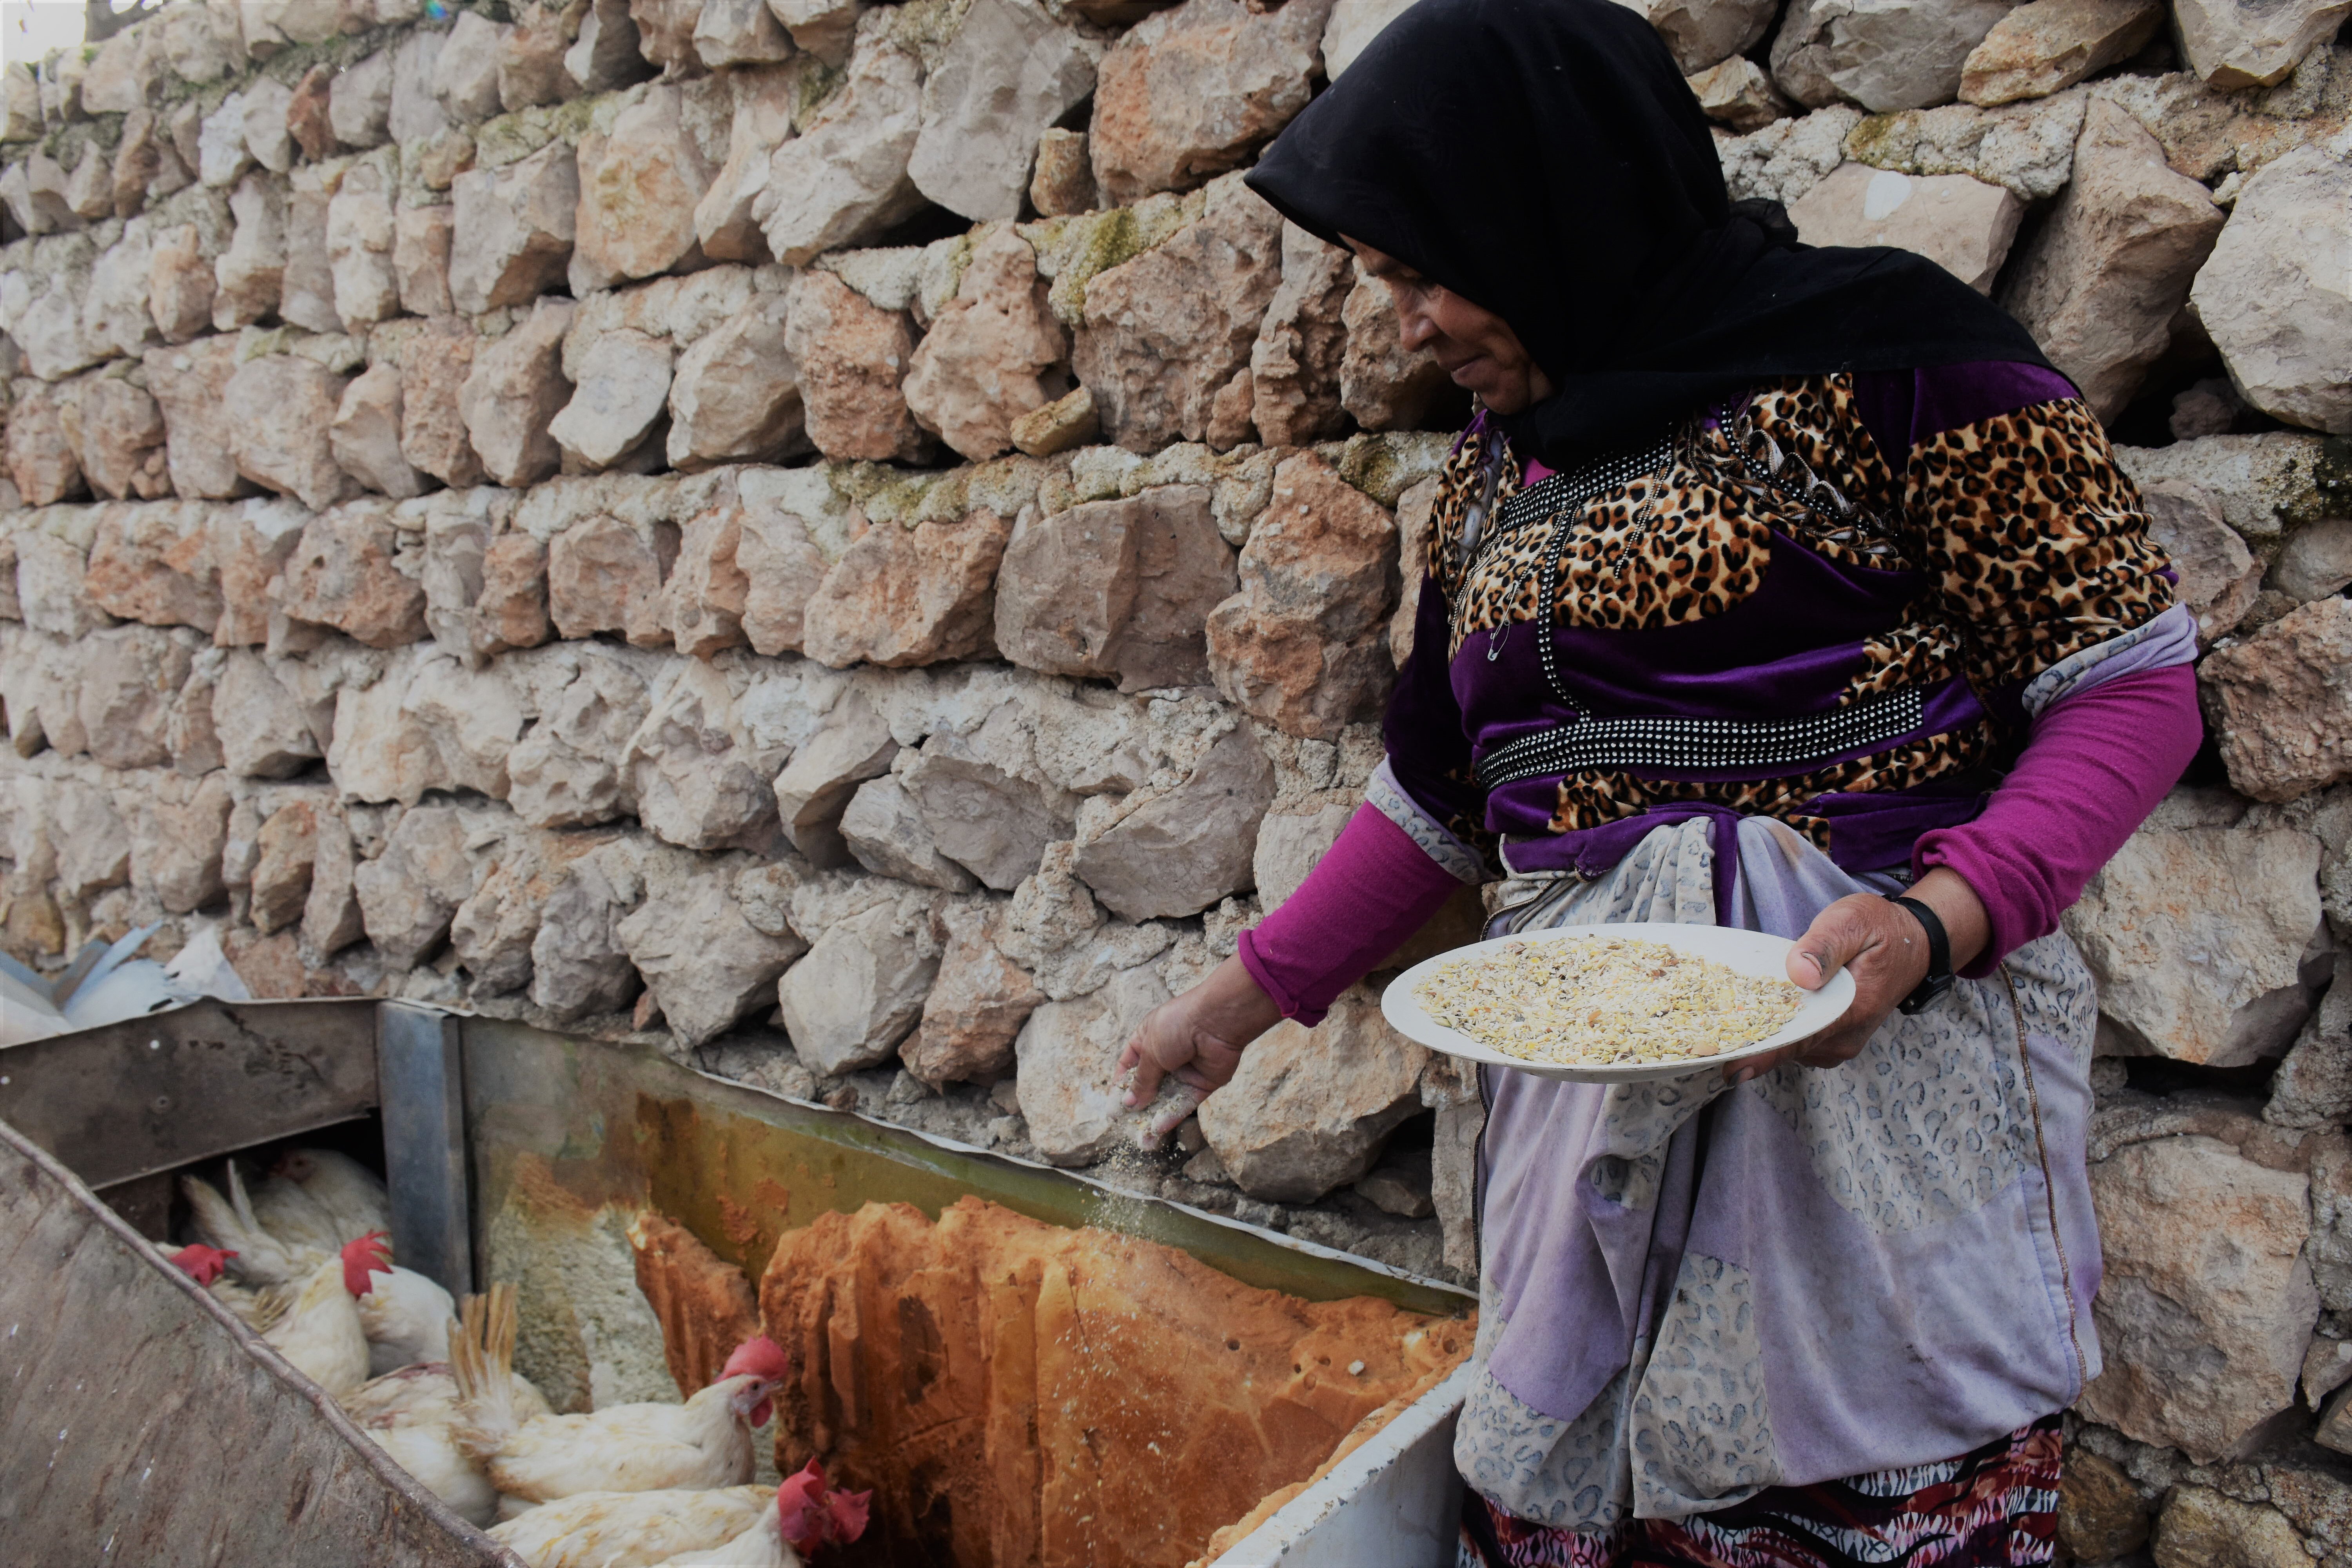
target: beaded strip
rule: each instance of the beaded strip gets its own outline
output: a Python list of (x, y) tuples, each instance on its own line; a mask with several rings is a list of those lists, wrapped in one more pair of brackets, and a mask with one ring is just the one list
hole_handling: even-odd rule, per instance
[(1790, 720), (1745, 721), (1675, 717), (1589, 718), (1519, 738), (1496, 749), (1474, 764), (1478, 784), (1488, 791), (1528, 778), (1600, 769), (1664, 767), (1682, 769), (1778, 768), (1822, 762), (1839, 754), (1878, 747), (1923, 727), (1925, 697), (1919, 688), (1906, 688), (1830, 711)]

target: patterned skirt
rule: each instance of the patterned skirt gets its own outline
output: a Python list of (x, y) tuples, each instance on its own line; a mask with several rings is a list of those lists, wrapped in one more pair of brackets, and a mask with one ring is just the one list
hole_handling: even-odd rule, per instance
[(1546, 1528), (1505, 1514), (1474, 1491), (1466, 1492), (1456, 1568), (1850, 1568), (1898, 1563), (1909, 1568), (2033, 1568), (2052, 1563), (2061, 1464), (2060, 1417), (2054, 1414), (1952, 1460), (1803, 1486), (1769, 1489), (1737, 1505), (1684, 1520), (1639, 1520), (1605, 1536)]

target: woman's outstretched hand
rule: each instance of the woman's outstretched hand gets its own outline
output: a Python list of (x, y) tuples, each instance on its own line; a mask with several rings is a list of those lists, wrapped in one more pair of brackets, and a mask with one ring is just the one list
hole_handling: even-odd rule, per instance
[[(1851, 971), (1856, 985), (1853, 1002), (1836, 1024), (1782, 1050), (1725, 1067), (1726, 1078), (1735, 1085), (1790, 1061), (1809, 1067), (1835, 1067), (1857, 1055), (1886, 1018), (1926, 976), (1930, 963), (1928, 941), (1917, 917), (1885, 898), (1860, 893), (1843, 898), (1823, 910), (1799, 939), (1786, 963), (1790, 980), (1807, 990), (1817, 990), (1842, 968)], [(1979, 899), (1965, 880), (1948, 868), (1936, 868), (1904, 894), (1927, 905), (1943, 921), (1950, 941), (1952, 966), (1957, 971), (1981, 952), (1989, 937), (1989, 920)]]
[(1147, 1136), (1151, 1146), (1166, 1137), (1203, 1097), (1228, 1083), (1237, 1068), (1244, 1047), (1280, 1019), (1280, 1011), (1236, 957), (1228, 957), (1202, 981), (1152, 1011), (1127, 1044), (1118, 1061), (1118, 1071), (1133, 1075), (1124, 1101), (1130, 1109), (1150, 1105), (1164, 1078), (1171, 1077), (1198, 1093), (1172, 1103), (1154, 1116)]

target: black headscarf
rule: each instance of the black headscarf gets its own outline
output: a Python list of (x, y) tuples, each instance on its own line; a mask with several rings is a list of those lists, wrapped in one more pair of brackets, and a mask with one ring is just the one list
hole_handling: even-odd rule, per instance
[(1729, 203), (1708, 124), (1662, 40), (1638, 13), (1612, 0), (1420, 0), (1387, 28), (1276, 141), (1246, 182), (1288, 218), (1333, 244), (1353, 236), (1506, 320), (1559, 389), (1552, 398), (1503, 423), (1516, 444), (1556, 467), (1641, 441), (1707, 402), (1776, 376), (1997, 360), (2047, 364), (2024, 328), (1933, 261), (1901, 249), (1812, 248)]

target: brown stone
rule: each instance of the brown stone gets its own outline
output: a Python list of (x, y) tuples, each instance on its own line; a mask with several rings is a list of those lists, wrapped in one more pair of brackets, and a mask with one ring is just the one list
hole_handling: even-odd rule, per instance
[(232, 448), (239, 473), (266, 489), (297, 498), (314, 510), (331, 506), (357, 489), (333, 458), (330, 431), (346, 381), (309, 359), (279, 353), (251, 359), (237, 368), (227, 387)]
[(749, 584), (736, 559), (741, 537), (739, 508), (714, 507), (696, 516), (683, 530), (677, 560), (663, 589), (666, 616), (674, 647), (681, 653), (706, 659), (724, 648), (746, 643), (741, 620)]
[(1013, 420), (1009, 430), (1014, 448), (1027, 456), (1044, 458), (1097, 442), (1101, 426), (1091, 392), (1082, 384), (1055, 402)]
[(218, 570), (222, 612), (215, 631), (215, 643), (226, 647), (264, 644), (273, 606), (267, 596), (268, 584), (278, 574), (299, 542), (305, 516), (295, 504), (271, 500), (248, 502), (237, 507), (217, 509), (214, 515), (214, 558)]
[(879, 309), (831, 273), (812, 269), (800, 276), (790, 295), (784, 342), (798, 368), (807, 437), (823, 455), (836, 460), (909, 461), (920, 453), (925, 440), (900, 387), (914, 351), (914, 336), (908, 312)]
[(462, 412), (462, 391), (471, 373), (479, 341), (465, 321), (448, 315), (431, 319), (404, 343), (401, 368), (403, 383), (401, 443), (403, 455), (411, 465), (456, 489), (481, 483), (488, 474), (473, 447)]
[(1959, 89), (1960, 100), (1985, 107), (2050, 95), (2136, 55), (2153, 37), (2164, 20), (2165, 9), (2158, 0), (2030, 0), (1997, 21), (1964, 63)]
[(992, 939), (999, 914), (984, 905), (944, 904), (934, 917), (934, 935), (944, 949), (938, 973), (924, 1005), (921, 1025), (900, 1049), (901, 1059), (915, 1077), (936, 1089), (951, 1081), (992, 1081), (1013, 1067), (1014, 1040), (1030, 1013), (1046, 998), (1027, 973), (1003, 956)]
[(323, 63), (313, 67), (297, 82), (286, 111), (287, 129), (306, 159), (315, 162), (333, 156), (338, 148), (331, 117), (331, 89), (335, 74), (334, 67)]
[(898, 668), (981, 657), (992, 651), (993, 580), (1011, 527), (993, 512), (982, 509), (951, 523), (924, 522), (910, 529), (893, 522), (869, 528), (832, 568), (807, 605), (804, 619), (804, 648), (809, 657), (837, 668), (862, 662)]
[(348, 822), (339, 808), (318, 816), (310, 888), (305, 904), (299, 936), (300, 951), (305, 963), (321, 963), (365, 933), (353, 885), (357, 857)]
[(447, 205), (402, 208), (395, 216), (392, 257), (394, 276), (401, 310), (417, 316), (446, 316), (456, 310), (448, 279), (454, 225), (454, 207)]
[(266, 934), (294, 925), (300, 918), (310, 889), (318, 815), (310, 803), (295, 799), (280, 806), (266, 820), (256, 838), (257, 857), (252, 879), (249, 916), (256, 929)]
[(2284, 1515), (2273, 1507), (2242, 1501), (2202, 1486), (2182, 1486), (2173, 1491), (2159, 1520), (2152, 1556), (2157, 1568), (2302, 1568), (2313, 1559), (2299, 1532)]
[(1087, 503), (1032, 526), (1008, 546), (998, 574), (995, 606), (995, 645), (1013, 662), (1055, 674), (1118, 678), (1123, 690), (1204, 685), (1211, 679), (1204, 631), (1208, 616), (1238, 585), (1234, 553), (1217, 533), (1207, 486), (1171, 486), (1150, 489), (1129, 500)]
[(205, 339), (182, 346), (150, 350), (142, 361), (150, 394), (158, 405), (165, 428), (167, 466), (174, 492), (180, 496), (225, 499), (249, 492), (251, 487), (238, 473), (230, 443), (232, 410), (227, 389), (237, 371), (236, 337), (224, 336)]
[(154, 397), (122, 376), (101, 373), (82, 381), (73, 412), (78, 415), (81, 434), (79, 448), (84, 477), (96, 495), (110, 500), (152, 500), (173, 493), (167, 465), (165, 426)]
[(76, 497), (84, 488), (79, 459), (67, 432), (62, 400), (69, 392), (43, 383), (28, 382), (19, 384), (5, 432), (8, 470), (24, 505), (44, 506)]
[(1375, 715), (1394, 677), (1382, 626), (1396, 590), (1395, 524), (1384, 509), (1349, 486), (1321, 458), (1304, 453), (1284, 462), (1276, 471), (1271, 506), (1255, 527), (1239, 560), (1240, 592), (1213, 611), (1207, 625), (1209, 660), (1218, 687), (1234, 703), (1289, 733), (1322, 739), (1335, 739), (1344, 726)]
[(546, 546), (530, 534), (516, 532), (500, 535), (489, 542), (483, 557), (481, 592), (476, 605), (477, 651), (486, 654), (539, 646), (553, 635), (548, 608)]
[(996, 230), (975, 247), (955, 297), (938, 316), (912, 356), (904, 386), (906, 403), (920, 424), (969, 460), (984, 461), (1012, 449), (1011, 421), (1055, 401), (1066, 383), (1052, 374), (1067, 353), (1065, 333), (1046, 307), (1046, 289), (1029, 244), (1009, 227)]
[(549, 545), (547, 573), (550, 614), (560, 636), (568, 638), (586, 637), (599, 632), (621, 632), (638, 642), (646, 628), (658, 621), (665, 563), (635, 528), (610, 516), (594, 516), (558, 533)]
[(579, 201), (570, 275), (574, 297), (627, 279), (655, 276), (699, 256), (694, 211), (714, 175), (683, 121), (681, 89), (664, 85), (645, 89), (645, 96), (618, 113), (608, 134), (588, 133), (581, 139), (578, 155)]
[(2352, 602), (2332, 596), (2301, 607), (2236, 645), (2209, 656), (2200, 671), (2200, 688), (2210, 728), (2217, 736), (2233, 788), (2255, 800), (2284, 802), (2352, 775)]
[(416, 581), (394, 564), (398, 542), (386, 502), (364, 500), (326, 510), (310, 521), (286, 566), (279, 598), (285, 613), (298, 620), (335, 627), (371, 647), (393, 647), (425, 637), (425, 595)]
[(2078, 1562), (2097, 1563), (2124, 1558), (2147, 1542), (2153, 1510), (2126, 1473), (2111, 1461), (2077, 1447), (2065, 1455), (2057, 1510), (2057, 1533), (2060, 1548)]
[(205, 509), (194, 504), (103, 508), (89, 553), (83, 586), (93, 603), (117, 617), (163, 626), (185, 625), (211, 634), (220, 620), (222, 602), (218, 571), (214, 553), (215, 531)]
[(1685, 79), (1707, 117), (1738, 133), (1748, 134), (1797, 111), (1780, 93), (1767, 72), (1752, 59), (1736, 56)]
[(1040, 136), (1029, 188), (1030, 203), (1041, 217), (1073, 216), (1094, 211), (1098, 204), (1086, 132), (1050, 127)]
[(1427, 348), (1408, 352), (1402, 345), (1393, 302), (1385, 285), (1360, 274), (1341, 310), (1348, 343), (1340, 373), (1342, 405), (1365, 430), (1425, 428), (1432, 414), (1455, 391), (1445, 372)]
[(501, 337), (478, 346), (459, 395), (459, 411), (474, 449), (490, 478), (508, 488), (525, 488), (556, 472), (562, 455), (548, 426), (570, 400), (573, 388), (562, 369), (562, 344), (574, 309), (569, 301), (549, 299), (535, 303), (530, 317)]
[(1270, 11), (1255, 12), (1238, 0), (1185, 0), (1184, 4), (1153, 15), (1123, 37), (1100, 63), (1090, 133), (1095, 178), (1108, 202), (1126, 205), (1158, 191), (1189, 188), (1241, 163), (1306, 106), (1312, 90), (1311, 77), (1331, 0), (1296, 0)]
[(1852, 161), (1838, 167), (1789, 206), (1789, 216), (1805, 243), (1827, 247), (1894, 247), (1924, 255), (1981, 292), (1990, 293), (2021, 221), (2025, 205), (2012, 191), (1961, 173), (1915, 176)]

